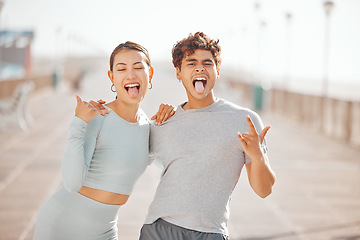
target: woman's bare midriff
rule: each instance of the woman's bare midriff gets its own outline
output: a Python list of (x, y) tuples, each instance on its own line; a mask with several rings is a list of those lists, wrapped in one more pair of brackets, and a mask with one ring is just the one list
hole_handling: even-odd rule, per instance
[(130, 196), (106, 191), (98, 189), (90, 188), (91, 187), (82, 186), (82, 188), (77, 192), (85, 196), (94, 200), (105, 204), (118, 205), (124, 205), (127, 201)]

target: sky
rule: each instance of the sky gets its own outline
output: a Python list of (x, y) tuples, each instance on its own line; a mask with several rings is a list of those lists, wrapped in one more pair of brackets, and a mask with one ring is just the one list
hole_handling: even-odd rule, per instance
[[(356, 84), (360, 84), (360, 32), (358, 28), (360, 21), (360, 0), (335, 0), (329, 19), (326, 17), (322, 0), (208, 0), (204, 1), (196, 0), (138, 0), (134, 1), (110, 0), (3, 0), (4, 4), (0, 14), (0, 29), (33, 30), (35, 35), (32, 50), (34, 57), (46, 57), (55, 58), (76, 55), (100, 55), (109, 56), (112, 50), (120, 43), (129, 40), (140, 43), (148, 49), (153, 60), (162, 60), (171, 61), (171, 48), (178, 41), (196, 31), (202, 31), (214, 38), (219, 39), (222, 47), (223, 66), (232, 66), (242, 72), (256, 72), (257, 76), (265, 76), (269, 79), (279, 79), (289, 75), (294, 79), (316, 79), (320, 82), (326, 72), (330, 81)], [(289, 12), (292, 16), (290, 21), (285, 17)], [(327, 39), (326, 34), (326, 25), (329, 34)]]

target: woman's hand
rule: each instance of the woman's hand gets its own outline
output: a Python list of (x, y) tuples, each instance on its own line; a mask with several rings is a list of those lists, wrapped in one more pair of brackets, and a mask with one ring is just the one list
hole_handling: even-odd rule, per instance
[(75, 116), (76, 116), (83, 120), (87, 123), (89, 123), (96, 115), (100, 114), (104, 115), (104, 114), (108, 113), (109, 110), (104, 108), (103, 110), (99, 110), (94, 107), (94, 106), (87, 102), (82, 100), (78, 95), (76, 95), (77, 103), (77, 105), (75, 111)]
[(155, 125), (158, 125), (164, 122), (170, 117), (173, 115), (174, 115), (175, 111), (176, 110), (174, 106), (166, 104), (161, 104), (158, 111), (155, 115), (151, 117), (151, 120), (155, 120)]
[(100, 111), (105, 110), (105, 107), (102, 105), (106, 103), (106, 101), (101, 99), (96, 102), (92, 100), (90, 102), (88, 102), (96, 108), (96, 109)]

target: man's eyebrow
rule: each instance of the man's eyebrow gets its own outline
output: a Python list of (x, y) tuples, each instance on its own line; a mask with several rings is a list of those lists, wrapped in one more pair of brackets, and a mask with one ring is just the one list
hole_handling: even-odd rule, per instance
[[(196, 62), (199, 60), (192, 58), (184, 60), (187, 62)], [(211, 62), (212, 64), (213, 60), (209, 58), (210, 59), (205, 59), (201, 61), (203, 62)]]
[(197, 61), (197, 59), (191, 58), (189, 59), (184, 60), (187, 62), (193, 62)]
[(204, 59), (203, 62), (213, 62), (213, 60), (211, 59)]

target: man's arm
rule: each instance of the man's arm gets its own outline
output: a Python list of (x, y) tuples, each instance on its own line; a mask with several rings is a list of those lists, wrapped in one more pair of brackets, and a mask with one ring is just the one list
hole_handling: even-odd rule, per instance
[(250, 185), (257, 195), (263, 198), (267, 197), (272, 191), (272, 187), (275, 181), (275, 175), (270, 166), (268, 158), (266, 154), (261, 151), (261, 145), (264, 139), (266, 134), (270, 127), (269, 126), (263, 129), (259, 136), (252, 121), (248, 115), (247, 120), (249, 127), (249, 133), (245, 133), (241, 134), (238, 132), (238, 137), (243, 148), (245, 152), (251, 159), (251, 163), (247, 164), (246, 167)]

